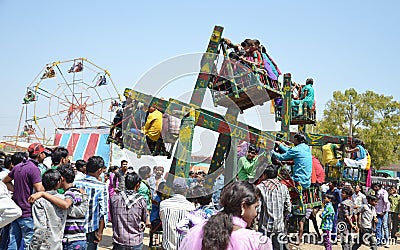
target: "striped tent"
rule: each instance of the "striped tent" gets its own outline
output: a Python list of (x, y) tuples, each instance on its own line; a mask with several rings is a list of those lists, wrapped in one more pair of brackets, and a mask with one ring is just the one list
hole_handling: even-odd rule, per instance
[(106, 143), (109, 132), (109, 127), (97, 127), (95, 128), (85, 128), (63, 129), (56, 129), (56, 133), (54, 145), (57, 146), (62, 146), (67, 148), (74, 162), (81, 159), (86, 160), (92, 156), (97, 155), (103, 157), (106, 166), (108, 166), (110, 158), (110, 145)]

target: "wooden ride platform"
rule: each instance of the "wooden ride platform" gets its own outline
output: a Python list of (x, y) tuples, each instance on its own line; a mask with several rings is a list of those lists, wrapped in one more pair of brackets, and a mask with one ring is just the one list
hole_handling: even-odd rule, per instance
[(268, 86), (260, 85), (253, 85), (245, 88), (239, 89), (238, 93), (223, 91), (214, 91), (213, 95), (215, 104), (221, 106), (228, 108), (234, 106), (238, 107), (242, 113), (246, 109), (253, 107), (257, 105), (263, 105), (264, 103), (279, 97), (282, 97), (282, 93), (280, 91), (273, 89)]

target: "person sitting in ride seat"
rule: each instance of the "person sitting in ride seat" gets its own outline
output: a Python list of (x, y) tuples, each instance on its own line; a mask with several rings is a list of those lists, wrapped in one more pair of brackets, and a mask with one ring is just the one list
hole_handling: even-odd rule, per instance
[(289, 148), (279, 141), (274, 142), (279, 145), (279, 149), (286, 153), (281, 154), (276, 152), (272, 152), (272, 155), (280, 161), (294, 160), (293, 173), (293, 180), (298, 183), (304, 188), (309, 188), (311, 184), (312, 164), (312, 157), (311, 152), (309, 147), (306, 143), (306, 137), (300, 133), (296, 133), (294, 137), (294, 147)]
[(314, 98), (313, 79), (309, 77), (306, 81), (306, 85), (303, 87), (301, 89), (299, 100), (292, 100), (292, 109), (294, 116), (302, 116), (303, 114), (303, 106), (307, 107), (308, 110), (312, 109), (312, 107), (314, 103)]
[(146, 136), (146, 141), (149, 149), (152, 155), (159, 155), (166, 152), (165, 146), (163, 140), (161, 136), (162, 128), (162, 114), (159, 110), (158, 111), (154, 105), (148, 107), (148, 111), (149, 113), (145, 124), (143, 130), (143, 132)]
[(104, 77), (102, 74), (97, 81), (95, 86), (98, 86), (107, 85), (105, 74)]
[(68, 73), (77, 72), (81, 72), (83, 70), (83, 66), (82, 62), (78, 62), (78, 63), (73, 65), (68, 71)]
[(28, 104), (33, 101), (36, 101), (36, 97), (34, 93), (33, 93), (30, 89), (25, 96), (23, 100), (24, 102), (24, 104)]
[[(346, 150), (347, 153), (351, 153), (352, 154), (351, 158), (344, 158), (344, 164), (349, 167), (356, 168), (361, 167), (362, 170), (366, 170), (367, 164), (367, 153), (365, 149), (362, 145), (363, 142), (360, 139), (356, 138), (352, 140), (351, 147), (350, 149)], [(346, 174), (350, 177), (353, 178), (358, 178), (358, 169), (349, 169)]]
[(55, 76), (55, 72), (53, 68), (49, 66), (47, 66), (45, 71), (42, 76), (41, 79), (45, 79), (54, 77)]

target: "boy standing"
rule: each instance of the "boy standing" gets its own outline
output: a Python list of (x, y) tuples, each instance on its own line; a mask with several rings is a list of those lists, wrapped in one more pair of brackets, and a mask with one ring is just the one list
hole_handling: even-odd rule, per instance
[(331, 237), (331, 231), (332, 231), (335, 214), (334, 207), (333, 209), (332, 200), (335, 198), (331, 195), (325, 195), (323, 200), (324, 206), (324, 210), (320, 216), (322, 220), (321, 224), (321, 228), (323, 231), (323, 242), (326, 250), (332, 250)]
[(372, 246), (371, 247), (372, 250), (376, 250), (377, 248), (377, 243), (374, 235), (372, 223), (378, 221), (376, 212), (375, 207), (377, 203), (378, 198), (375, 196), (369, 195), (368, 194), (367, 199), (368, 204), (363, 204), (359, 207), (358, 212), (358, 213), (362, 214), (360, 216), (360, 227), (359, 238), (356, 244), (354, 245), (352, 250), (357, 250), (361, 245), (363, 243), (368, 246)]
[(114, 245), (113, 249), (117, 250), (132, 249), (138, 250), (143, 248), (143, 234), (147, 217), (147, 203), (143, 196), (137, 193), (142, 179), (134, 172), (132, 173), (128, 173), (125, 177), (125, 185), (126, 189), (114, 195), (110, 200), (110, 212), (113, 223), (112, 225), (113, 233), (113, 239)]
[(107, 190), (106, 185), (98, 180), (99, 176), (102, 174), (104, 166), (104, 161), (102, 157), (98, 156), (93, 156), (88, 159), (86, 167), (87, 174), (85, 178), (81, 180), (76, 181), (74, 185), (78, 188), (82, 188), (88, 195), (89, 204), (89, 208), (85, 216), (85, 228), (87, 244), (87, 250), (96, 250), (98, 244), (102, 239), (103, 231), (108, 218), (108, 209), (107, 205), (108, 199), (108, 194)]
[[(351, 249), (351, 243), (350, 234), (352, 229), (358, 232), (357, 221), (357, 217), (354, 213), (354, 204), (351, 199), (353, 191), (350, 187), (346, 186), (341, 190), (342, 201), (339, 205), (338, 212), (338, 220), (337, 229), (338, 233), (342, 236), (340, 237), (341, 241), (342, 249), (347, 250)], [(354, 218), (354, 223), (353, 221)]]
[[(32, 205), (32, 213), (34, 224), (34, 233), (28, 249), (36, 250), (43, 249), (62, 250), (62, 244), (63, 230), (65, 226), (67, 211), (59, 208), (46, 199), (40, 198)], [(63, 195), (56, 193), (61, 184), (61, 174), (56, 170), (51, 169), (44, 173), (42, 181), (43, 186), (47, 193), (56, 196), (60, 198), (64, 198)]]

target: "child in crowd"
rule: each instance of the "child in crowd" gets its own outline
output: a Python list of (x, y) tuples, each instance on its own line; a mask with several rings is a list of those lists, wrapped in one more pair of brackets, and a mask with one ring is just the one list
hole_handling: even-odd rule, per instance
[[(32, 207), (32, 214), (34, 222), (34, 232), (32, 240), (28, 248), (32, 250), (44, 249), (62, 250), (62, 244), (63, 232), (66, 221), (67, 211), (58, 207), (46, 199), (41, 198), (36, 200)], [(61, 187), (61, 175), (58, 170), (51, 169), (43, 174), (42, 181), (43, 186), (48, 194), (56, 196), (60, 198), (64, 198), (64, 196), (57, 193), (57, 189)]]
[(176, 227), (178, 232), (183, 235), (186, 235), (189, 230), (193, 227), (199, 224), (208, 219), (218, 211), (212, 206), (210, 204), (212, 200), (212, 193), (207, 191), (206, 187), (200, 186), (195, 186), (191, 191), (191, 195), (194, 199), (194, 203), (199, 206), (194, 210), (190, 212), (178, 223)]
[(323, 242), (326, 250), (332, 250), (331, 237), (331, 233), (333, 226), (333, 224), (335, 213), (332, 203), (332, 201), (334, 198), (333, 196), (328, 194), (324, 196), (323, 202), (324, 206), (324, 210), (320, 216), (322, 220), (321, 224), (321, 228), (323, 231)]
[(373, 230), (373, 223), (377, 224), (377, 216), (376, 212), (375, 207), (377, 203), (378, 199), (376, 196), (368, 195), (367, 200), (368, 204), (362, 204), (358, 209), (357, 213), (361, 214), (360, 215), (360, 220), (359, 239), (353, 247), (352, 250), (357, 250), (361, 245), (363, 243), (368, 246), (370, 246), (372, 250), (377, 250), (377, 242)]
[(58, 207), (67, 211), (67, 217), (64, 230), (63, 245), (64, 250), (86, 249), (86, 235), (84, 225), (85, 215), (89, 206), (87, 196), (81, 189), (75, 188), (73, 184), (75, 177), (74, 169), (68, 164), (64, 164), (57, 169), (61, 175), (61, 186), (65, 191), (63, 200), (58, 196), (53, 195), (46, 192), (38, 192), (32, 195), (29, 199), (30, 203), (42, 197)]
[(357, 217), (354, 213), (354, 204), (351, 199), (353, 192), (352, 187), (344, 186), (341, 191), (342, 201), (339, 205), (338, 212), (338, 219), (337, 230), (340, 235), (341, 243), (343, 249), (351, 249), (351, 243), (350, 234), (352, 229), (358, 232), (357, 221)]

